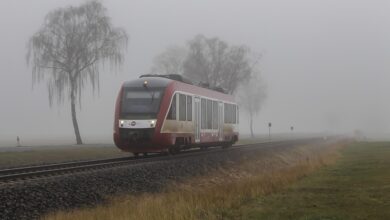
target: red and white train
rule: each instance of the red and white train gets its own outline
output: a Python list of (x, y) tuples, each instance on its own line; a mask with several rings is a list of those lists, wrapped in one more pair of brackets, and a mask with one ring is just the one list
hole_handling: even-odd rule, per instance
[(188, 81), (179, 75), (144, 75), (137, 79), (123, 83), (117, 98), (115, 111), (114, 130), (113, 138), (116, 146), (124, 151), (133, 152), (136, 156), (140, 153), (157, 152), (169, 152), (174, 153), (180, 150), (195, 147), (205, 148), (211, 146), (222, 146), (226, 147), (235, 143), (239, 139), (238, 126), (239, 119), (238, 108), (233, 96), (216, 90), (193, 85)]

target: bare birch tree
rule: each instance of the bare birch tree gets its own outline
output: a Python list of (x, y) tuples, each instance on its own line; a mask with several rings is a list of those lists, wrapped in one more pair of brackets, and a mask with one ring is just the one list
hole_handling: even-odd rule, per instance
[(249, 124), (251, 135), (251, 137), (254, 137), (253, 122), (253, 118), (257, 115), (261, 108), (267, 96), (266, 93), (266, 86), (261, 77), (259, 71), (255, 69), (252, 73), (251, 80), (244, 83), (239, 87), (238, 92), (238, 100), (240, 107), (245, 110), (248, 114), (249, 118)]
[(151, 73), (154, 74), (178, 74), (183, 75), (183, 64), (185, 60), (187, 55), (187, 51), (185, 48), (176, 46), (172, 46), (167, 48), (164, 52), (155, 57), (153, 61), (153, 65), (151, 69)]
[(207, 38), (201, 34), (192, 39), (189, 43), (188, 55), (184, 63), (184, 75), (195, 81), (207, 82), (213, 87), (223, 87), (228, 93), (233, 94), (236, 90), (239, 84), (248, 81), (252, 70), (251, 67), (250, 52), (249, 48), (243, 45), (239, 46), (230, 46), (225, 42), (218, 38)]
[(236, 90), (239, 84), (249, 80), (252, 69), (251, 62), (252, 64), (251, 54), (249, 48), (243, 45), (239, 46), (230, 46), (224, 41), (218, 38), (208, 38), (202, 35), (198, 35), (189, 41), (186, 47), (170, 47), (165, 51), (155, 57), (151, 71), (151, 73), (158, 74), (181, 74), (196, 82), (208, 83), (210, 87), (219, 87), (225, 89), (228, 93), (233, 94)]
[(54, 10), (46, 15), (42, 27), (29, 39), (28, 46), (27, 61), (32, 64), (32, 68), (33, 84), (46, 80), (48, 89), (50, 107), (55, 99), (59, 105), (66, 99), (70, 99), (72, 120), (77, 144), (82, 144), (76, 113), (76, 104), (81, 105), (81, 97), (83, 89), (87, 84), (91, 84), (93, 91), (99, 90), (99, 70), (106, 62), (113, 68), (119, 66), (123, 63), (125, 50), (127, 46), (128, 37), (126, 33), (123, 29), (113, 27), (110, 19), (107, 15), (107, 9), (98, 1), (89, 1), (77, 7), (71, 6)]

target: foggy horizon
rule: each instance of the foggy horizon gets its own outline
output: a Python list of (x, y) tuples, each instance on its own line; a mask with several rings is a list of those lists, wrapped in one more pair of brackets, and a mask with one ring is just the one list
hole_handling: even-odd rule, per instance
[[(171, 0), (157, 3), (151, 0), (126, 2), (104, 0), (103, 4), (106, 8), (114, 26), (124, 28), (129, 35), (129, 43), (123, 66), (115, 73), (108, 68), (100, 70), (100, 92), (93, 95), (89, 86), (83, 92), (81, 109), (77, 108), (77, 115), (81, 134), (86, 143), (112, 142), (114, 107), (118, 91), (123, 82), (150, 72), (154, 57), (163, 52), (168, 46), (183, 46), (196, 35), (202, 34), (208, 37), (217, 37), (233, 45), (246, 45), (254, 52), (262, 54), (260, 63), (261, 75), (267, 86), (267, 97), (261, 110), (255, 119), (254, 128), (256, 134), (268, 134), (267, 122), (273, 122), (272, 131), (276, 133), (288, 133), (293, 125), (295, 133), (336, 133), (351, 134), (357, 129), (369, 134), (390, 135), (390, 103), (388, 99), (390, 80), (390, 14), (390, 1), (313, 1), (306, 0), (292, 1), (224, 1), (220, 0), (184, 2), (177, 0)], [(26, 64), (27, 41), (40, 28), (47, 13), (57, 8), (72, 5), (77, 6), (86, 1), (78, 0), (40, 1), (0, 1), (0, 23), (3, 30), (0, 39), (0, 97), (1, 101), (0, 146), (15, 145), (17, 136), (21, 136), (22, 144), (43, 143), (52, 143), (59, 139), (70, 144), (75, 143), (69, 102), (65, 101), (62, 105), (49, 106), (48, 94), (45, 82), (32, 86), (31, 66)], [(240, 115), (240, 133), (249, 133), (248, 119), (242, 109)]]

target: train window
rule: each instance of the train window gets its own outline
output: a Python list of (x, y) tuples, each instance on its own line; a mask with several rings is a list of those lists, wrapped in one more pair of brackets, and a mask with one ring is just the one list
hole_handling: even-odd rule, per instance
[(187, 96), (187, 121), (192, 121), (192, 98), (191, 96)]
[(123, 92), (122, 103), (120, 111), (121, 117), (144, 117), (155, 118), (160, 108), (161, 100), (163, 92), (157, 88), (149, 90), (139, 90), (132, 88), (126, 88)]
[(168, 113), (167, 118), (169, 120), (176, 120), (176, 94), (175, 94), (172, 99), (171, 105)]
[(186, 96), (182, 94), (179, 94), (179, 120), (181, 121), (185, 121), (186, 119)]
[(213, 121), (212, 124), (212, 129), (218, 129), (218, 102), (216, 101), (211, 102), (213, 103), (213, 111), (212, 109), (213, 113), (212, 120)]
[(235, 106), (237, 107), (237, 118), (236, 123), (239, 124), (239, 106)]
[(211, 100), (207, 100), (207, 129), (212, 129), (212, 102)]
[(224, 123), (227, 123), (227, 105), (228, 104), (224, 103)]
[(224, 106), (224, 121), (225, 123), (229, 123), (229, 104), (225, 103)]
[(238, 108), (237, 106), (233, 104), (229, 104), (225, 103), (224, 106), (224, 122), (227, 123), (231, 123), (233, 124), (238, 123)]
[(232, 121), (232, 106), (233, 105), (229, 104), (228, 111), (229, 116), (228, 114), (229, 118), (228, 116), (228, 122), (231, 123), (232, 123), (233, 119)]
[(235, 124), (236, 122), (236, 106), (234, 105), (233, 104), (231, 110), (232, 108), (232, 121), (231, 122)]
[(149, 92), (143, 91), (128, 91), (126, 94), (126, 99), (159, 99), (161, 95), (162, 92), (160, 91), (153, 91)]
[(228, 123), (232, 123), (232, 105), (230, 104), (228, 104)]
[(206, 108), (207, 110), (206, 105), (206, 99), (202, 98), (201, 101), (201, 127), (202, 129), (206, 129), (207, 128), (206, 123), (207, 125)]
[(232, 123), (235, 124), (236, 122), (236, 105), (232, 105)]

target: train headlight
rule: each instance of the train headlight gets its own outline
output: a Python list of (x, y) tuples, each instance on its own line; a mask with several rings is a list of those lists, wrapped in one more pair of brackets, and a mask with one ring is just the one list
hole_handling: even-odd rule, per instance
[(150, 126), (153, 127), (155, 127), (156, 123), (156, 120), (151, 120), (150, 122)]
[(122, 120), (120, 120), (120, 126), (123, 127), (124, 123), (124, 121)]

